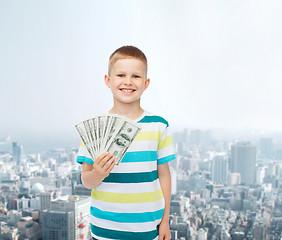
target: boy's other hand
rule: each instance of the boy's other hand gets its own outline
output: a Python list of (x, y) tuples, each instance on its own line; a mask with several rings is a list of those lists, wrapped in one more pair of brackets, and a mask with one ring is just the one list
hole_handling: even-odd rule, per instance
[(171, 236), (169, 224), (167, 221), (162, 221), (159, 226), (159, 240), (170, 240), (171, 238)]
[(104, 152), (106, 153), (103, 153), (99, 156), (97, 158), (93, 165), (93, 169), (102, 177), (104, 178), (107, 177), (115, 165), (115, 158), (112, 153)]

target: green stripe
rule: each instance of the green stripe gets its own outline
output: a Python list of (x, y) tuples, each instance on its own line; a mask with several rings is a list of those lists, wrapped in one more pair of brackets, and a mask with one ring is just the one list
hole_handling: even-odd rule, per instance
[(91, 232), (97, 236), (104, 238), (116, 239), (123, 240), (128, 240), (132, 239), (137, 240), (150, 240), (155, 239), (158, 235), (158, 234), (157, 230), (150, 231), (146, 232), (132, 232), (122, 231), (107, 229), (95, 226), (96, 225), (91, 224)]
[(137, 122), (140, 123), (144, 123), (159, 122), (163, 123), (167, 126), (169, 126), (168, 122), (163, 118), (159, 116), (146, 116), (139, 121)]
[(158, 175), (157, 170), (155, 170), (151, 172), (147, 172), (129, 173), (110, 173), (109, 176), (104, 179), (103, 182), (120, 183), (134, 183), (151, 182), (155, 181), (158, 177)]
[(137, 203), (154, 202), (164, 198), (164, 196), (161, 188), (159, 188), (159, 189), (153, 192), (135, 193), (115, 193), (102, 191), (98, 191), (92, 188), (91, 195), (92, 198), (100, 201), (118, 203)]
[(152, 222), (156, 220), (162, 219), (163, 215), (164, 209), (162, 209), (155, 211), (150, 212), (134, 213), (123, 213), (115, 212), (103, 211), (99, 209), (92, 206), (91, 207), (90, 212), (92, 216), (102, 219), (116, 222), (125, 223), (135, 223)]
[(135, 141), (159, 141), (163, 133), (160, 131), (141, 131), (136, 137), (134, 140)]
[(158, 150), (162, 150), (162, 149), (171, 145), (173, 145), (173, 143), (172, 136), (170, 135), (168, 136), (164, 139), (159, 141), (158, 148)]

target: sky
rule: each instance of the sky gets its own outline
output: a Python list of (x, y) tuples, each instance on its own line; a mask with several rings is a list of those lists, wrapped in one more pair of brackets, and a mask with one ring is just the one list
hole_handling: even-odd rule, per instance
[(27, 141), (42, 144), (59, 142), (66, 144), (79, 141), (74, 125), (90, 117), (106, 112), (112, 105), (112, 96), (110, 90), (104, 85), (104, 76), (107, 71), (108, 58), (113, 51), (122, 45), (133, 45), (139, 48), (146, 54), (148, 61), (148, 76), (152, 81), (142, 97), (142, 107), (148, 111), (165, 117), (172, 127), (203, 128), (249, 129), (282, 130), (281, 92), (282, 86), (282, 28), (281, 1), (239, 0), (193, 0), (153, 0), (108, 0), (104, 1), (44, 0), (40, 1), (2, 0), (0, 4), (0, 139), (11, 135), (11, 139), (23, 142)]

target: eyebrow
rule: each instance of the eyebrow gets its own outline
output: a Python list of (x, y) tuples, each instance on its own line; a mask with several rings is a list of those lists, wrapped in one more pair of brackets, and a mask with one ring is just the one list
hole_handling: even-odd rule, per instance
[[(130, 74), (134, 75), (142, 75), (142, 73), (140, 72), (134, 72)], [(125, 71), (119, 70), (121, 71), (116, 72), (116, 74), (125, 74), (126, 71)]]

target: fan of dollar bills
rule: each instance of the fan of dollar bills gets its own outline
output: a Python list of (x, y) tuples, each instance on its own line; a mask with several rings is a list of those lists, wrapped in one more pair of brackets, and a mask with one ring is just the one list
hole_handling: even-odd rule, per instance
[(116, 159), (116, 165), (118, 165), (125, 154), (127, 150), (141, 129), (141, 127), (133, 121), (127, 118), (114, 114), (108, 114), (91, 118), (80, 123), (75, 126), (81, 138), (93, 161), (95, 161), (98, 156), (104, 152), (112, 152)]

